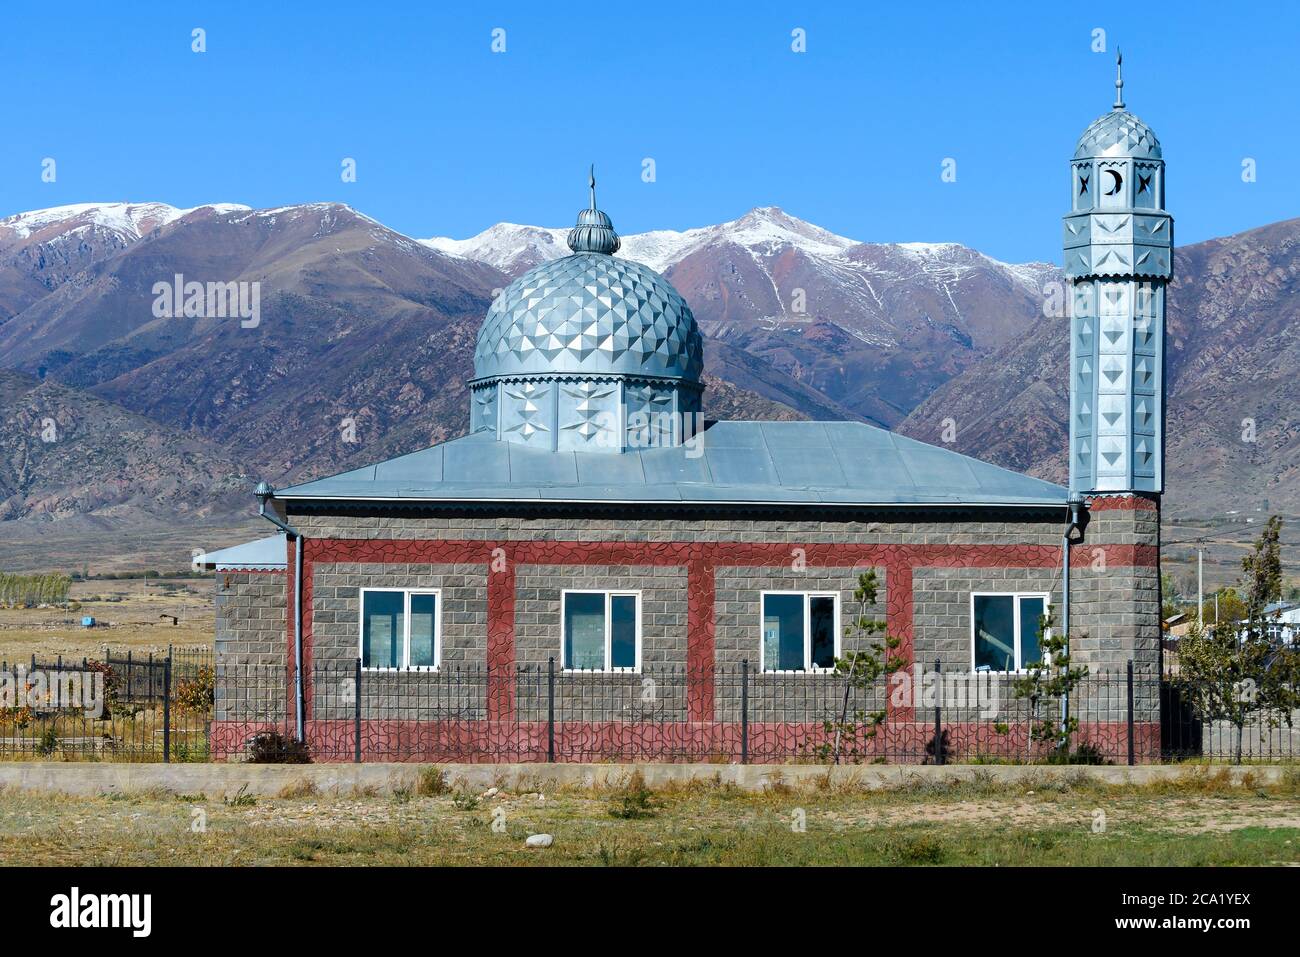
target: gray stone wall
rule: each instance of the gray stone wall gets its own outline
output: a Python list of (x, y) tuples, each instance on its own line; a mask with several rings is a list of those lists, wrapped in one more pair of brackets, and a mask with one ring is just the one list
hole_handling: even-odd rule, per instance
[(362, 673), (360, 695), (363, 718), (460, 719), (471, 720), (482, 718), (486, 693), (487, 607), (487, 566), (478, 564), (376, 563), (318, 563), (313, 567), (312, 598), (312, 662), (313, 716), (319, 718), (346, 718), (355, 715), (355, 662), (360, 650), (360, 597), (362, 588), (438, 589), (440, 604), (441, 651), (438, 675), (369, 670)]
[[(686, 664), (688, 615), (687, 569), (676, 566), (523, 565), (516, 569), (515, 636), (516, 662), (537, 677), (521, 681), (518, 705), (521, 721), (545, 718), (545, 676), (549, 658), (555, 658), (557, 721), (624, 719), (680, 721), (685, 719), (685, 684), (680, 673)], [(570, 674), (562, 672), (562, 620), (561, 597), (564, 590), (640, 591), (642, 674)]]
[[(753, 542), (930, 545), (1060, 545), (1061, 520), (1005, 521), (786, 521), (733, 518), (693, 521), (684, 519), (536, 517), (357, 517), (294, 513), (293, 520), (309, 537), (479, 540), (484, 541)], [(533, 673), (516, 687), (521, 721), (540, 716), (544, 707), (546, 660), (561, 655), (560, 593), (564, 589), (637, 590), (642, 593), (642, 665), (648, 670), (686, 666), (688, 579), (683, 566), (520, 566), (516, 568), (515, 641), (517, 664)], [(482, 667), (486, 660), (487, 605), (485, 565), (318, 564), (314, 571), (313, 619), (316, 661), (347, 662), (358, 653), (359, 587), (435, 587), (443, 590), (443, 662)], [(831, 682), (810, 675), (791, 697), (789, 682), (767, 688), (760, 672), (759, 593), (764, 590), (836, 590), (841, 595), (841, 619), (847, 618), (858, 569), (812, 568), (797, 575), (783, 568), (721, 568), (717, 573), (715, 646), (717, 714), (725, 718), (738, 708), (738, 683), (729, 675), (748, 657), (753, 720), (790, 716), (794, 709), (820, 713)], [(1130, 657), (1138, 665), (1138, 720), (1156, 713), (1160, 586), (1157, 568), (1090, 565), (1071, 570), (1074, 658), (1094, 670), (1122, 671)], [(970, 670), (970, 591), (1046, 591), (1059, 603), (1061, 571), (1056, 568), (923, 568), (914, 572), (914, 656), (929, 669), (940, 658), (944, 670)], [(244, 575), (219, 614), (218, 659), (284, 663), (284, 577)], [(685, 717), (686, 681), (661, 680), (648, 690), (642, 676), (557, 676), (559, 719), (657, 715), (668, 721)], [(1083, 540), (1073, 546), (1091, 562), (1100, 546), (1157, 546), (1158, 518), (1149, 510), (1104, 509), (1092, 513)], [(371, 690), (386, 686), (372, 713), (380, 715), (405, 708), (415, 715), (429, 712), (396, 677), (369, 682)], [(877, 611), (883, 617), (889, 583), (883, 569), (876, 569), (881, 586)], [(446, 689), (446, 694), (464, 697), (465, 688)]]
[(278, 573), (218, 572), (215, 577), (215, 643), (216, 669), (215, 716), (217, 720), (282, 720), (286, 712), (286, 575)]
[(860, 609), (854, 599), (859, 575), (869, 570), (869, 565), (855, 568), (809, 566), (797, 572), (791, 567), (722, 567), (717, 570), (715, 593), (715, 659), (718, 669), (715, 684), (715, 700), (719, 716), (740, 715), (742, 661), (748, 660), (750, 717), (755, 721), (789, 721), (818, 720), (839, 713), (844, 685), (837, 679), (810, 674), (796, 675), (765, 675), (762, 671), (761, 638), (761, 596), (764, 591), (831, 592), (839, 596), (841, 654), (865, 650), (868, 639), (859, 636), (844, 638), (844, 626), (864, 612), (872, 620), (884, 621), (888, 586), (884, 568), (875, 568), (878, 586), (877, 603), (867, 610)]

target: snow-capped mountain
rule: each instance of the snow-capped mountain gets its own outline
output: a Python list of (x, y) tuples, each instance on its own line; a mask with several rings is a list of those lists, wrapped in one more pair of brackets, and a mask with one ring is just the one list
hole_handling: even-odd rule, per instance
[[(0, 518), (68, 508), (114, 509), (137, 494), (130, 483), (92, 478), (126, 415), (152, 421), (174, 446), (181, 434), (210, 443), (203, 455), (276, 481), (338, 471), (462, 433), (475, 339), (494, 290), (534, 263), (566, 253), (566, 230), (502, 224), (468, 240), (414, 240), (340, 203), (318, 203), (259, 210), (225, 203), (185, 209), (154, 203), (110, 203), (20, 213), (0, 220), (0, 370), (14, 370), (9, 397), (0, 394), (0, 429), (16, 435), (0, 465)], [(956, 417), (962, 451), (1033, 471), (1065, 445), (1060, 323), (1043, 317), (1043, 286), (1059, 273), (1047, 264), (1005, 264), (956, 243), (861, 243), (766, 206), (724, 224), (626, 235), (621, 254), (663, 271), (691, 305), (707, 338), (705, 414), (737, 418), (862, 418), (933, 441), (937, 422)], [(1282, 400), (1294, 352), (1275, 345), (1287, 336), (1300, 227), (1295, 222), (1179, 250), (1179, 279), (1171, 286), (1170, 387), (1196, 419), (1240, 409), (1296, 433)], [(154, 316), (152, 287), (177, 273), (200, 280), (254, 280), (261, 284), (261, 324), (253, 330), (219, 318), (179, 320)], [(30, 414), (55, 386), (67, 391), (58, 408), (80, 411), (79, 444), (46, 458), (49, 474), (28, 468), (42, 448)], [(1298, 496), (1292, 445), (1261, 446), (1254, 470), (1231, 472), (1233, 487), (1253, 485), (1284, 502)], [(1222, 338), (1198, 333), (1216, 316), (1259, 310), (1265, 301), (1280, 330), (1244, 322), (1241, 361), (1216, 359)], [(1242, 256), (1261, 283), (1238, 288), (1240, 303), (1214, 289), (1229, 257)], [(198, 465), (178, 478), (196, 503), (215, 479)], [(1189, 476), (1214, 457), (1197, 458), (1175, 443), (1169, 459)], [(360, 441), (339, 442), (338, 421), (356, 420)], [(1264, 369), (1285, 385), (1253, 390)], [(92, 475), (84, 494), (56, 492)], [(1188, 495), (1211, 485), (1184, 477)], [(1180, 432), (1210, 441), (1189, 421)]]
[(86, 231), (102, 230), (116, 234), (127, 240), (137, 240), (149, 232), (196, 212), (205, 210), (216, 214), (250, 208), (235, 204), (213, 204), (183, 209), (160, 203), (88, 203), (69, 205), (21, 213), (0, 219), (0, 249), (12, 242), (46, 234), (50, 236), (73, 234)]
[[(1041, 315), (1042, 286), (1059, 273), (1051, 264), (1006, 264), (957, 243), (865, 243), (831, 232), (774, 207), (758, 207), (733, 221), (681, 231), (662, 230), (623, 236), (619, 256), (641, 262), (667, 275), (687, 300), (706, 334), (757, 356), (865, 418), (892, 426), (941, 382), (1022, 333)], [(568, 254), (565, 229), (502, 223), (466, 240), (436, 238), (421, 241), (437, 251), (491, 265), (514, 277), (543, 261)]]
[[(1055, 268), (1046, 263), (1006, 264), (958, 244), (910, 242), (871, 245), (836, 234), (791, 215), (778, 207), (757, 207), (736, 220), (682, 231), (660, 230), (624, 235), (618, 256), (641, 262), (662, 273), (691, 254), (725, 243), (741, 246), (761, 255), (774, 255), (788, 248), (821, 259), (853, 261), (855, 246), (887, 248), (908, 254), (919, 268), (955, 282), (975, 267), (986, 266), (996, 268), (1037, 291), (1041, 278)], [(466, 240), (437, 237), (419, 240), (422, 244), (444, 253), (491, 264), (510, 275), (518, 275), (537, 264), (569, 253), (566, 241), (569, 230), (501, 222)]]

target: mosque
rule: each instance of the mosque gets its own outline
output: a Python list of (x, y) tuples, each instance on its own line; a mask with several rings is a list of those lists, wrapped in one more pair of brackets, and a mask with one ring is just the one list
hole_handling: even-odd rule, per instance
[[(213, 751), (233, 753), (250, 732), (273, 726), (304, 742), (318, 759), (531, 760), (624, 757), (790, 760), (814, 748), (840, 695), (835, 663), (874, 640), (854, 625), (861, 614), (883, 621), (909, 666), (995, 676), (1004, 690), (1040, 658), (1038, 620), (1047, 610), (1070, 637), (1071, 660), (1094, 671), (1135, 671), (1137, 750), (1144, 760), (1159, 749), (1159, 513), (1163, 474), (1165, 288), (1171, 274), (1172, 219), (1164, 207), (1164, 162), (1156, 135), (1124, 106), (1117, 66), (1115, 106), (1084, 130), (1069, 162), (1070, 199), (1062, 233), (1069, 291), (1070, 381), (1068, 489), (857, 422), (701, 420), (704, 343), (689, 306), (663, 275), (617, 255), (621, 243), (609, 216), (597, 208), (595, 182), (567, 240), (572, 254), (540, 265), (511, 283), (490, 306), (477, 341), (465, 436), (335, 476), (280, 489), (259, 485), (261, 512), (280, 534), (199, 557), (216, 574), (218, 683)], [(909, 703), (888, 711), (881, 740), (924, 742), (934, 721)], [(1100, 705), (1081, 694), (1076, 713), (1094, 738), (1124, 734), (1122, 703)], [(868, 569), (877, 577), (877, 603), (865, 609), (854, 592)], [(948, 713), (958, 743), (967, 713)], [(1008, 748), (1028, 746), (1012, 721)]]

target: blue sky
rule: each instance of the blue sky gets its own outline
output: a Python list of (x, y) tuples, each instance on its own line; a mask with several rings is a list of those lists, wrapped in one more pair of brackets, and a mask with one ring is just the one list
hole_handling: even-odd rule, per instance
[[(6, 3), (0, 15), (0, 55), (9, 79), (0, 160), (0, 214), (74, 202), (154, 199), (183, 207), (222, 200), (264, 207), (311, 201), (343, 201), (407, 234), (467, 236), (500, 220), (566, 226), (585, 201), (585, 164), (596, 161), (602, 204), (622, 232), (704, 225), (737, 217), (753, 206), (774, 205), (840, 233), (866, 241), (959, 241), (1002, 259), (1059, 261), (1059, 217), (1068, 203), (1067, 162), (1077, 135), (1113, 101), (1113, 47), (1124, 47), (1127, 105), (1158, 132), (1169, 165), (1167, 198), (1183, 244), (1300, 215), (1296, 8), (1258, 3), (1149, 5), (1141, 16), (1093, 4), (859, 3), (448, 4), (322, 3)], [(191, 29), (206, 29), (207, 53), (191, 52)], [(1107, 53), (1091, 52), (1093, 28), (1107, 30)], [(506, 29), (506, 53), (491, 53), (491, 30)], [(791, 30), (807, 31), (807, 53), (791, 52)], [(357, 162), (356, 183), (339, 179), (344, 156)], [(57, 161), (57, 182), (40, 181), (45, 156)], [(1258, 181), (1241, 182), (1244, 157), (1257, 161)], [(956, 158), (957, 182), (941, 182), (941, 163)], [(645, 157), (656, 162), (656, 182), (641, 181)]]

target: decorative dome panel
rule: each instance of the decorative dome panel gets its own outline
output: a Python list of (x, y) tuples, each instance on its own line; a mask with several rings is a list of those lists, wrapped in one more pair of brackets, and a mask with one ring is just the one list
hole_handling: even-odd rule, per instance
[(698, 382), (702, 368), (702, 339), (689, 306), (666, 280), (648, 267), (601, 253), (583, 252), (542, 264), (511, 283), (493, 304), (480, 331), (475, 356), (475, 378), (543, 373), (612, 374), (680, 378)]
[(1143, 159), (1162, 159), (1162, 149), (1154, 133), (1142, 120), (1125, 110), (1115, 109), (1095, 120), (1085, 131), (1077, 144), (1074, 159), (1096, 157), (1129, 157)]

